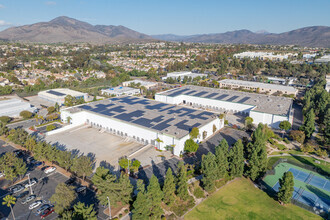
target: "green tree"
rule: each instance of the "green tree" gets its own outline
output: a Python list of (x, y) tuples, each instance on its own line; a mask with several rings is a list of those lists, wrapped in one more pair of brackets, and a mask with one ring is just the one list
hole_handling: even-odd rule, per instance
[(1, 116), (0, 118), (0, 122), (5, 123), (3, 124), (8, 124), (11, 120), (11, 118), (7, 116)]
[(182, 161), (179, 161), (178, 165), (177, 176), (177, 188), (176, 192), (178, 197), (183, 200), (187, 200), (189, 198), (188, 189), (188, 185), (187, 180), (188, 182), (187, 176), (187, 172), (186, 167)]
[(56, 193), (51, 196), (50, 201), (55, 205), (54, 207), (56, 212), (59, 214), (63, 213), (67, 208), (71, 207), (72, 204), (76, 198), (76, 194), (74, 190), (73, 186), (68, 186), (64, 183), (59, 183), (56, 187), (55, 192)]
[(171, 206), (175, 200), (175, 192), (176, 188), (175, 179), (173, 175), (172, 170), (171, 168), (168, 168), (165, 179), (163, 188), (164, 196), (164, 201), (167, 205)]
[(280, 121), (279, 128), (286, 131), (288, 131), (290, 128), (291, 130), (291, 123), (288, 121), (282, 121), (281, 123)]
[(229, 165), (228, 162), (228, 152), (229, 146), (225, 138), (220, 141), (220, 143), (215, 149), (215, 158), (217, 165), (218, 168), (217, 173), (217, 179), (220, 179), (226, 177), (228, 174)]
[(217, 180), (218, 171), (218, 167), (217, 165), (215, 156), (210, 151), (207, 155), (203, 155), (202, 157), (201, 168), (203, 175), (202, 181), (204, 189), (209, 192), (214, 190), (215, 184), (216, 178)]
[(5, 123), (4, 123), (0, 121), (0, 137), (2, 135), (6, 135), (4, 136), (8, 135), (9, 131), (9, 130)]
[(286, 204), (290, 203), (293, 194), (294, 188), (294, 178), (292, 173), (290, 172), (285, 172), (282, 177), (279, 181), (280, 187), (277, 195), (278, 197), (278, 199), (281, 203)]
[(260, 172), (260, 167), (259, 169), (260, 163), (258, 159), (258, 155), (257, 150), (254, 149), (252, 152), (251, 156), (250, 156), (248, 165), (247, 170), (247, 174), (253, 181), (259, 176)]
[(63, 168), (68, 171), (69, 169), (73, 164), (72, 154), (71, 151), (59, 151), (57, 154), (57, 155), (56, 159), (59, 165)]
[(15, 205), (16, 201), (16, 198), (14, 196), (8, 195), (4, 197), (3, 200), (2, 205), (7, 205), (5, 206), (10, 207), (13, 218), (15, 220), (15, 216), (12, 208), (12, 205)]
[(191, 138), (192, 139), (196, 139), (199, 135), (199, 129), (197, 127), (193, 127), (190, 132), (189, 134)]
[(197, 151), (199, 147), (199, 143), (198, 145), (194, 140), (190, 138), (191, 139), (188, 139), (185, 141), (184, 150), (186, 153), (193, 153)]
[(247, 130), (251, 130), (253, 126), (252, 122), (253, 124), (253, 118), (252, 118), (248, 116), (248, 117), (245, 118), (245, 127)]
[(47, 108), (48, 114), (51, 114), (55, 112), (56, 110), (54, 106), (51, 106)]
[(74, 105), (75, 101), (75, 98), (70, 95), (67, 95), (64, 100), (64, 105), (69, 107)]
[(307, 112), (305, 117), (304, 118), (304, 123), (302, 127), (302, 128), (304, 132), (306, 137), (309, 138), (310, 138), (315, 130), (315, 116), (313, 108), (311, 109), (309, 109), (311, 110)]
[(150, 215), (151, 219), (160, 219), (162, 214), (164, 213), (162, 208), (161, 206), (163, 197), (163, 193), (160, 187), (157, 177), (154, 175), (153, 174), (149, 181), (149, 184), (147, 188), (147, 195), (148, 199), (150, 202)]
[(140, 186), (138, 188), (139, 191), (138, 192), (137, 197), (133, 204), (132, 217), (133, 220), (142, 220), (149, 219), (149, 217), (151, 214), (150, 206), (151, 207), (150, 201), (145, 190), (145, 186), (144, 186), (143, 182), (138, 182)]
[(91, 175), (93, 170), (92, 169), (94, 161), (92, 161), (89, 157), (82, 155), (78, 157), (75, 157), (73, 160), (73, 164), (71, 168), (71, 170), (77, 174), (78, 176), (82, 176), (84, 180), (86, 176), (90, 176)]
[(229, 157), (228, 161), (229, 161), (229, 172), (231, 177), (237, 177), (242, 175), (244, 170), (244, 158), (243, 145), (241, 140), (239, 139), (234, 145), (232, 149), (229, 152)]
[(60, 108), (59, 104), (56, 102), (54, 108), (55, 106), (55, 111), (58, 112), (59, 112)]
[(121, 157), (123, 158), (120, 158), (118, 162), (119, 166), (126, 170), (128, 167), (132, 167), (132, 161), (130, 160), (126, 157)]
[(93, 204), (88, 206), (87, 204), (87, 206), (83, 203), (82, 202), (78, 202), (78, 203), (74, 205), (74, 215), (73, 219), (76, 220), (97, 220), (97, 216), (95, 210), (94, 211), (94, 206)]
[(24, 118), (24, 119), (28, 119), (32, 117), (32, 113), (28, 111), (24, 110), (25, 111), (20, 112), (20, 116)]

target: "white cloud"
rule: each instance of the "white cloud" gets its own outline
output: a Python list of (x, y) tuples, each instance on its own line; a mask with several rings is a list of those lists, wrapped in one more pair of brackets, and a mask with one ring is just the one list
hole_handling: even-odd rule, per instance
[(55, 1), (49, 1), (45, 2), (46, 5), (53, 6), (57, 4)]
[(0, 5), (0, 9), (6, 8), (5, 7), (5, 6), (1, 4)]
[(3, 20), (0, 20), (0, 27), (10, 26), (12, 24), (10, 23), (9, 23)]

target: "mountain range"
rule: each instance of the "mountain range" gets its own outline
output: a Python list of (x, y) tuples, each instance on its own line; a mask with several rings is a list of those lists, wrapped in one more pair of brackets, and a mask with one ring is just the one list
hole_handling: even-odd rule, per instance
[(330, 47), (330, 27), (326, 26), (313, 26), (311, 27), (306, 27), (278, 34), (273, 33), (269, 33), (265, 31), (256, 32), (252, 32), (248, 30), (240, 30), (223, 33), (207, 34), (184, 36), (170, 34), (160, 35), (152, 35), (153, 38), (166, 41), (188, 42), (197, 43), (208, 43), (231, 44), (260, 44), (283, 45), (295, 45), (313, 47)]
[(152, 37), (135, 31), (123, 26), (105, 25), (94, 25), (64, 16), (60, 16), (48, 22), (41, 22), (33, 24), (16, 27), (12, 27), (0, 32), (0, 39), (7, 41), (33, 42), (46, 43), (57, 43), (61, 42), (66, 43), (78, 43), (82, 42), (103, 44), (106, 43), (127, 43), (136, 42), (153, 41)]
[(183, 36), (171, 34), (159, 35), (147, 35), (133, 30), (123, 26), (105, 25), (92, 25), (88, 23), (64, 16), (60, 16), (48, 22), (41, 22), (33, 24), (9, 28), (0, 32), (0, 40), (18, 42), (58, 43), (79, 43), (83, 42), (99, 44), (124, 43), (137, 43), (144, 42), (167, 41), (202, 43), (237, 44), (260, 44), (283, 45), (295, 45), (313, 47), (330, 47), (330, 27), (326, 26), (316, 26), (306, 27), (278, 34), (268, 32), (264, 30), (256, 32), (245, 30), (239, 30), (222, 33), (209, 34), (187, 35)]

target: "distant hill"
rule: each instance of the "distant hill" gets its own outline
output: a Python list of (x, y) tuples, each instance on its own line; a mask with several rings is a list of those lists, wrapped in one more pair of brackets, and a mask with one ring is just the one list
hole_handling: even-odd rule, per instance
[(7, 41), (35, 42), (46, 43), (56, 43), (60, 42), (67, 43), (77, 43), (81, 42), (96, 43), (115, 43), (138, 42), (142, 42), (153, 41), (152, 37), (135, 31), (123, 26), (103, 25), (94, 25), (71, 18), (63, 16), (54, 19), (48, 22), (43, 22), (16, 27), (12, 27), (0, 32), (0, 39)]
[(240, 30), (223, 33), (209, 34), (194, 35), (190, 36), (168, 35), (152, 35), (153, 38), (161, 40), (170, 41), (205, 43), (235, 44), (261, 44), (284, 45), (296, 45), (312, 47), (330, 47), (330, 27), (326, 26), (312, 26), (298, 29), (278, 34), (270, 33), (262, 31), (255, 33), (248, 30)]

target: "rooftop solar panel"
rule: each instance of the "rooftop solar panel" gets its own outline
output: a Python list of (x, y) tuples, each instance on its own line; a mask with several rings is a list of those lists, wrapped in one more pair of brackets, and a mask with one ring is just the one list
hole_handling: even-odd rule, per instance
[(170, 122), (176, 119), (172, 118), (171, 118), (158, 124), (152, 127), (153, 129), (158, 130), (160, 131), (165, 129), (171, 126), (171, 125), (167, 123)]
[(197, 92), (198, 91), (190, 90), (184, 94), (187, 95), (192, 95), (192, 94)]
[(242, 98), (242, 99), (237, 102), (239, 103), (243, 103), (251, 98), (249, 97), (246, 97)]
[(201, 92), (200, 92), (196, 94), (194, 94), (194, 96), (201, 97), (203, 95), (207, 94), (209, 92), (203, 91)]
[(66, 94), (59, 92), (51, 90), (47, 91), (47, 93), (58, 96), (65, 96)]
[(217, 95), (219, 93), (212, 93), (206, 96), (204, 97), (207, 98), (211, 98)]
[(218, 100), (222, 100), (226, 97), (230, 95), (224, 94), (223, 94), (217, 97), (214, 98)]
[(152, 126), (151, 122), (153, 122), (149, 119), (144, 118), (140, 118), (134, 121), (133, 122), (133, 123), (143, 126), (147, 127), (151, 127)]
[(227, 100), (225, 101), (230, 101), (231, 102), (238, 98), (240, 96), (233, 96), (231, 97)]
[(164, 107), (169, 105), (164, 103), (158, 103), (160, 104), (152, 105), (148, 105), (147, 104), (146, 109), (154, 110), (152, 109), (159, 109), (160, 110)]
[(189, 90), (190, 89), (179, 89), (181, 90), (177, 90), (176, 92), (169, 94), (170, 97), (174, 97), (178, 95), (180, 95), (185, 92)]

